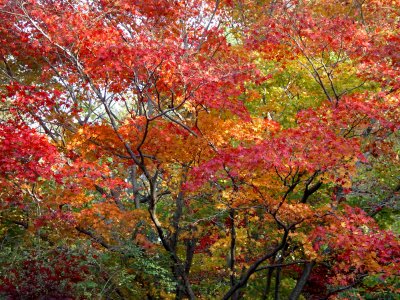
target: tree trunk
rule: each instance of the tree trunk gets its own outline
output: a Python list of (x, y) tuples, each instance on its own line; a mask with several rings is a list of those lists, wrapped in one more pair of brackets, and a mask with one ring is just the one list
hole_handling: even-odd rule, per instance
[(300, 278), (299, 278), (295, 287), (292, 291), (290, 295), (289, 300), (297, 300), (299, 297), (309, 277), (313, 267), (314, 267), (315, 263), (316, 262), (312, 261), (308, 263), (307, 263)]
[[(262, 300), (267, 300), (270, 292), (271, 283), (272, 279), (272, 275), (273, 275), (274, 268), (268, 268), (267, 278), (265, 288), (263, 292)], [(273, 261), (276, 259), (274, 258), (272, 261)]]

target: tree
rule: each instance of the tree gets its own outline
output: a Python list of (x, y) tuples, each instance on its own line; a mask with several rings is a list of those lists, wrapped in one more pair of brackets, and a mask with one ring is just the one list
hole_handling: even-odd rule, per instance
[[(379, 213), (383, 208), (393, 218), (395, 213), (386, 206), (398, 198), (398, 135), (400, 123), (398, 39), (399, 3), (393, 1), (383, 8), (378, 0), (366, 3), (335, 1), (251, 1), (165, 0), (137, 1), (126, 0), (66, 1), (45, 0), (15, 1), (1, 0), (0, 5), (1, 30), (2, 36), (0, 154), (1, 231), (9, 249), (15, 248), (8, 238), (16, 232), (27, 249), (32, 241), (39, 243), (49, 259), (49, 266), (42, 266), (45, 274), (61, 272), (54, 266), (62, 256), (71, 259), (70, 269), (64, 270), (67, 289), (43, 288), (42, 296), (88, 297), (107, 293), (113, 297), (184, 298), (194, 299), (287, 298), (312, 297), (327, 298), (357, 287), (360, 293), (394, 290), (400, 251), (398, 237), (389, 230), (378, 226), (373, 216), (382, 224)], [(9, 286), (4, 293), (15, 293), (38, 283), (18, 278), (14, 287), (8, 276), (2, 273), (0, 279)], [(28, 264), (41, 255), (29, 251)], [(389, 166), (388, 175), (378, 171), (382, 165)], [(371, 181), (377, 177), (383, 182), (374, 186)], [(80, 271), (79, 280), (69, 275)], [(382, 185), (389, 193), (379, 194)], [(388, 282), (371, 284), (371, 280)]]

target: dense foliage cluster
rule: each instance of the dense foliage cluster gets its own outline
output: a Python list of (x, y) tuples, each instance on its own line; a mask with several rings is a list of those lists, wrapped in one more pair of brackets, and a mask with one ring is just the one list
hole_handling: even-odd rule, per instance
[(0, 297), (10, 299), (395, 299), (400, 292), (399, 194), (400, 188), (400, 0), (377, 0), (0, 0)]

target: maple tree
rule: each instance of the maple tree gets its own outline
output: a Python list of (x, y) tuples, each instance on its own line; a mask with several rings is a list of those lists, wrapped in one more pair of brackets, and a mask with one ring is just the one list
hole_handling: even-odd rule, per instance
[[(70, 298), (229, 299), (333, 299), (346, 297), (346, 292), (353, 291), (361, 297), (395, 296), (398, 291), (400, 252), (398, 233), (400, 90), (400, 1), (342, 1), (130, 0), (0, 0), (0, 84), (0, 195), (1, 199), (0, 230), (4, 252), (0, 259), (5, 267), (0, 272), (0, 293), (10, 298), (49, 297)], [(18, 259), (10, 261), (9, 253), (18, 254)]]

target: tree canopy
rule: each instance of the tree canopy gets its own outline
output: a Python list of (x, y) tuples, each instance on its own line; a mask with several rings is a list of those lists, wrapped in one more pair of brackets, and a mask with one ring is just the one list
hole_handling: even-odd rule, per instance
[(399, 195), (400, 187), (400, 1), (373, 0), (0, 0), (0, 296), (11, 299), (396, 299), (400, 291)]

